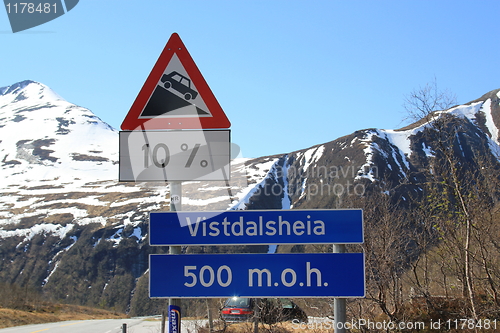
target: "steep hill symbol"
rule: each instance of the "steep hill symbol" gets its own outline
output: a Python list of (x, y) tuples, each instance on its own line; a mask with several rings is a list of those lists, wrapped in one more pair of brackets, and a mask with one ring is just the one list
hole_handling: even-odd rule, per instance
[(183, 75), (176, 71), (173, 71), (168, 74), (162, 75), (160, 82), (156, 87), (146, 106), (140, 116), (142, 118), (147, 118), (159, 116), (209, 116), (210, 113), (191, 103), (195, 101), (199, 95), (192, 84), (191, 80), (187, 76)]

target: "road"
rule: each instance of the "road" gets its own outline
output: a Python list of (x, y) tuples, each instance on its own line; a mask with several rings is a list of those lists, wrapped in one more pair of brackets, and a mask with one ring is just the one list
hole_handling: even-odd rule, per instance
[[(113, 319), (101, 320), (70, 321), (22, 326), (0, 329), (0, 333), (76, 333), (122, 333), (122, 328), (123, 324), (127, 324), (127, 333), (160, 333), (161, 325), (160, 320), (156, 320), (149, 317), (147, 318)], [(181, 325), (182, 333), (193, 333), (197, 332), (196, 328), (205, 324), (206, 320), (197, 321), (191, 320), (183, 320)]]

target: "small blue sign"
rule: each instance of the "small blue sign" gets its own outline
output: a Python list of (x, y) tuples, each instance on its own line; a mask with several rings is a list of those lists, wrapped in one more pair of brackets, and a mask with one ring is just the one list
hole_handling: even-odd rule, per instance
[(292, 254), (193, 254), (171, 255), (150, 255), (150, 298), (187, 298), (210, 297), (220, 298), (237, 296), (242, 297), (365, 297), (365, 276), (364, 253), (294, 253)]
[(169, 305), (168, 308), (168, 333), (180, 333), (181, 331), (181, 309), (179, 306), (175, 305)]
[(243, 244), (247, 245), (256, 244), (334, 244), (363, 243), (363, 217), (361, 209), (348, 209), (346, 210), (255, 210), (233, 211), (183, 212), (162, 212), (150, 213), (150, 245), (230, 245)]

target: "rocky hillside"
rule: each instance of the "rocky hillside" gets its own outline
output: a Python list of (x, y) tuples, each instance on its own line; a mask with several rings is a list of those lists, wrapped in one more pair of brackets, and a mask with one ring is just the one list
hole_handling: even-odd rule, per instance
[[(167, 210), (170, 203), (168, 185), (161, 183), (118, 183), (118, 132), (103, 122), (89, 110), (67, 102), (45, 85), (28, 80), (0, 89), (0, 172), (3, 180), (0, 186), (0, 282), (37, 288), (56, 301), (109, 308), (134, 314), (146, 314), (156, 311), (154, 302), (148, 302), (147, 289), (148, 255), (168, 250), (149, 247), (147, 221), (149, 212)], [(500, 114), (500, 91), (495, 90), (472, 102), (435, 113), (430, 117), (399, 130), (365, 129), (317, 146), (281, 155), (232, 161), (231, 182), (183, 182), (183, 210), (274, 209), (341, 208), (348, 198), (368, 196), (374, 191), (388, 195), (403, 206), (421, 195), (432, 160), (440, 155), (442, 141), (437, 136), (445, 133), (457, 159), (472, 170), (479, 155), (498, 162)], [(435, 119), (453, 118), (454, 127), (444, 127), (440, 133), (434, 129)], [(239, 247), (240, 251), (274, 252), (275, 247)], [(223, 248), (200, 249), (193, 247), (184, 251), (229, 251)]]
[[(30, 81), (24, 81), (8, 87), (0, 88), (0, 173), (3, 180), (0, 186), (0, 278), (2, 282), (34, 287), (45, 292), (57, 301), (112, 308), (121, 311), (129, 311), (138, 279), (148, 270), (148, 253), (157, 250), (149, 248), (147, 233), (147, 218), (150, 211), (169, 210), (169, 193), (167, 184), (143, 183), (118, 183), (118, 132), (103, 122), (89, 110), (67, 102), (45, 85)], [(233, 166), (233, 178), (229, 188), (224, 182), (188, 183), (184, 184), (184, 210), (210, 209), (228, 209), (247, 193), (247, 181), (254, 183), (264, 177), (266, 164), (258, 164), (247, 174), (243, 160)]]
[[(428, 120), (423, 119), (404, 128), (396, 130), (370, 129), (360, 130), (330, 142), (287, 154), (256, 159), (251, 162), (269, 163), (270, 171), (262, 184), (262, 190), (253, 189), (259, 194), (245, 201), (251, 209), (280, 208), (286, 209), (331, 208), (341, 207), (343, 198), (351, 196), (362, 196), (375, 185), (387, 189), (388, 193), (404, 202), (416, 197), (421, 193), (431, 161), (438, 156), (441, 149), (440, 144), (446, 143), (454, 150), (453, 154), (460, 164), (473, 171), (477, 157), (487, 157), (497, 162), (500, 155), (499, 135), (500, 121), (500, 88), (486, 94), (477, 100), (442, 111), (434, 112)], [(442, 121), (441, 133), (436, 133), (436, 119)], [(447, 139), (439, 139), (440, 134)]]

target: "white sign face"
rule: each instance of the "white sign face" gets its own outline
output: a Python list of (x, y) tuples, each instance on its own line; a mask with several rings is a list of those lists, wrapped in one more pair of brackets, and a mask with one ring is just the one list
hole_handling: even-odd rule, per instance
[(191, 130), (189, 131), (121, 131), (119, 139), (120, 148), (119, 159), (119, 180), (139, 182), (144, 181), (181, 181), (204, 180), (229, 180), (230, 172), (230, 130)]

